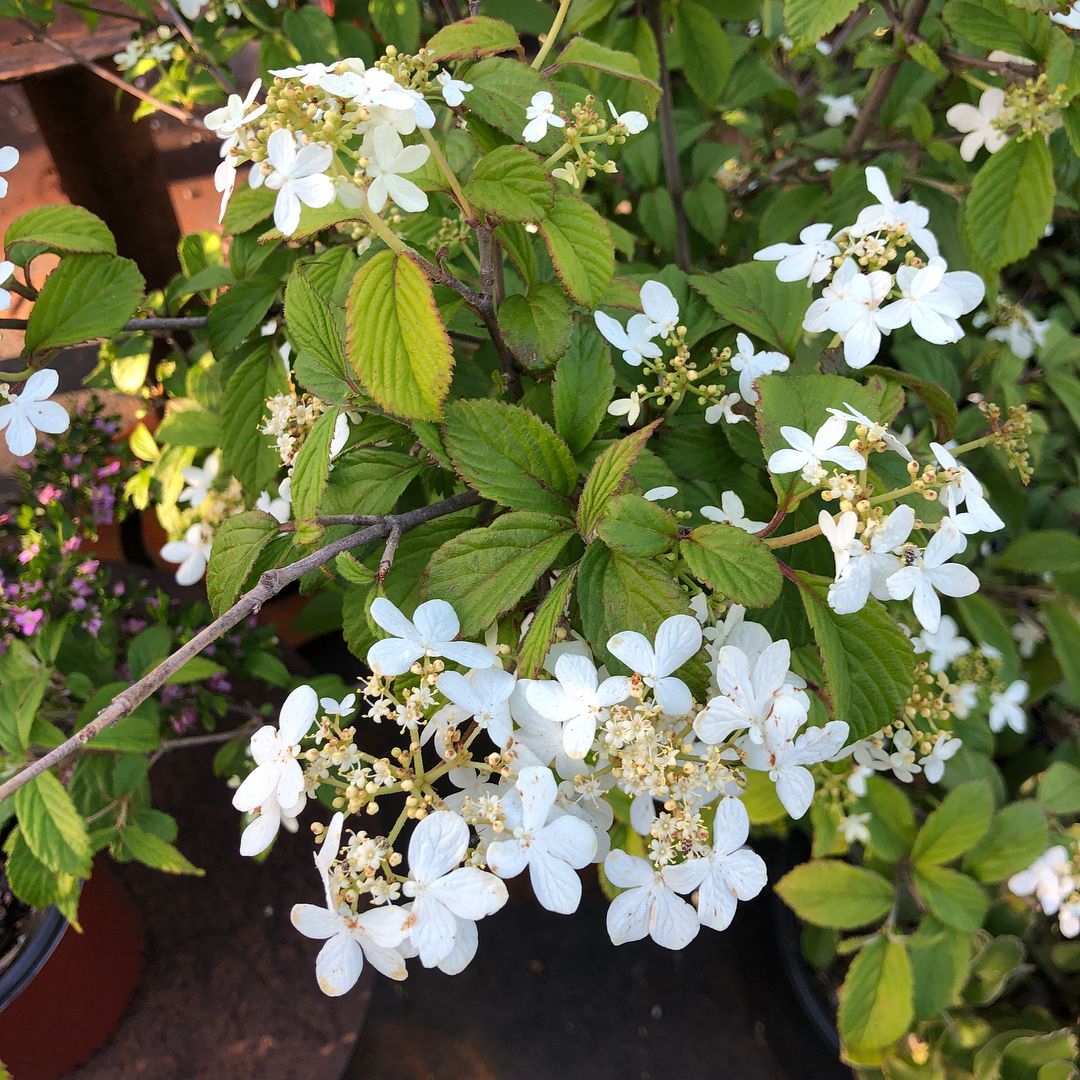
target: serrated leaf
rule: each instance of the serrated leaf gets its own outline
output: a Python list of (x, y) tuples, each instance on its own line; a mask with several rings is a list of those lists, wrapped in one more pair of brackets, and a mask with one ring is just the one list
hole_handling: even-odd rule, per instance
[(268, 436), (259, 430), (266, 415), (268, 400), (278, 393), (287, 393), (289, 386), (285, 370), (275, 348), (258, 348), (237, 364), (229, 377), (223, 396), (222, 412), (228, 421), (220, 428), (220, 444), (227, 472), (236, 477), (248, 496), (256, 496), (269, 487), (280, 466), (280, 459)]
[(994, 807), (993, 796), (989, 785), (985, 781), (975, 780), (964, 784), (953, 790), (927, 818), (916, 839), (912, 852), (912, 860), (918, 865), (936, 865), (949, 862), (968, 851), (983, 837), (990, 825)]
[(288, 336), (295, 345), (306, 352), (332, 375), (344, 380), (347, 369), (343, 337), (344, 311), (321, 292), (301, 268), (296, 268), (290, 276), (285, 295), (284, 314)]
[(1080, 813), (1080, 768), (1066, 761), (1053, 762), (1040, 778), (1037, 791), (1038, 801), (1052, 813), (1065, 815)]
[(115, 238), (102, 220), (82, 207), (64, 204), (37, 207), (23, 214), (10, 223), (5, 234), (5, 250), (19, 243), (39, 244), (52, 251), (91, 254), (116, 254)]
[(77, 880), (73, 875), (58, 873), (36, 858), (26, 842), (22, 828), (16, 826), (4, 841), (5, 861), (5, 876), (12, 892), (27, 904), (40, 911), (55, 903), (65, 894), (77, 895)]
[(483, 497), (517, 510), (529, 510), (561, 517), (571, 513), (568, 498), (577, 483), (577, 468), (564, 442), (540, 419), (523, 407), (485, 399), (454, 401), (446, 410), (445, 443), (455, 468), (465, 481)]
[(913, 1019), (913, 978), (908, 954), (902, 943), (883, 937), (876, 937), (859, 952), (849, 969), (841, 990), (838, 1024), (843, 1041), (848, 1049), (885, 1047), (904, 1035)]
[(211, 556), (208, 564), (206, 583), (209, 602), (215, 615), (219, 615), (237, 600), (257, 561), (266, 547), (279, 533), (278, 521), (263, 511), (251, 510), (227, 518), (215, 532)]
[(614, 495), (609, 504), (606, 515), (597, 525), (597, 535), (610, 547), (629, 555), (646, 557), (655, 556), (671, 548), (678, 535), (678, 523), (673, 514), (653, 502), (635, 494)]
[(369, 0), (369, 13), (373, 25), (385, 43), (396, 45), (400, 51), (411, 54), (415, 52), (419, 44), (421, 23), (420, 0)]
[(839, 929), (854, 929), (878, 922), (888, 913), (894, 902), (895, 892), (893, 885), (889, 880), (872, 870), (832, 859), (806, 861), (776, 883), (775, 890), (784, 902), (804, 921), (814, 925)]
[[(467, 94), (466, 103), (470, 111), (487, 124), (515, 140), (520, 140), (526, 124), (525, 109), (533, 96), (542, 90), (554, 94), (557, 110), (560, 106), (559, 97), (551, 83), (525, 64), (500, 57), (490, 57), (480, 61), (469, 69), (467, 79), (474, 87)], [(539, 154), (551, 154), (564, 140), (550, 131), (540, 142), (532, 145)]]
[(574, 585), (577, 569), (576, 565), (565, 570), (558, 578), (536, 611), (518, 651), (516, 674), (521, 678), (536, 678), (540, 673), (555, 637), (556, 631)]
[(339, 414), (336, 409), (329, 409), (321, 415), (305, 439), (296, 458), (293, 470), (291, 490), (293, 515), (297, 523), (312, 522), (321, 509), (322, 499), (328, 483), (330, 466), (329, 454)]
[(278, 193), (265, 187), (255, 188), (245, 186), (231, 195), (222, 223), (224, 234), (231, 235), (246, 233), (260, 223), (271, 217)]
[(87, 826), (68, 793), (55, 775), (46, 771), (35, 777), (16, 791), (14, 798), (15, 813), (24, 839), (34, 856), (53, 871), (84, 877), (89, 876), (91, 865), (91, 851)]
[(426, 45), (433, 61), (474, 59), (506, 52), (522, 52), (517, 33), (509, 23), (482, 15), (476, 15), (445, 26), (429, 39)]
[(211, 347), (220, 358), (241, 345), (247, 337), (265, 322), (267, 314), (278, 294), (279, 286), (277, 279), (267, 275), (256, 275), (239, 281), (222, 294), (210, 309), (207, 326)]
[(683, 54), (683, 71), (691, 87), (707, 108), (714, 109), (722, 105), (720, 97), (731, 71), (733, 60), (726, 34), (712, 11), (703, 4), (683, 0), (675, 10), (675, 24), (676, 36)]
[(464, 635), (480, 633), (520, 601), (560, 554), (573, 533), (569, 520), (531, 512), (511, 512), (495, 519), (488, 527), (468, 530), (444, 544), (433, 556), (427, 572), (426, 591), (428, 596), (449, 601), (459, 615)]
[(352, 514), (376, 515), (390, 513), (410, 482), (423, 471), (425, 466), (423, 460), (385, 448), (357, 447), (344, 452), (337, 458), (322, 497), (321, 511), (327, 515)]
[(526, 295), (516, 294), (507, 297), (498, 308), (498, 322), (504, 338), (516, 358), (528, 372), (537, 372), (552, 367), (568, 347), (571, 329), (571, 312), (569, 302), (563, 290), (551, 283), (540, 283), (532, 287)]
[(645, 75), (638, 58), (630, 53), (613, 49), (607, 46), (583, 37), (575, 37), (568, 42), (550, 66), (556, 68), (571, 66), (614, 76), (619, 79), (643, 84), (659, 95), (660, 87), (656, 82)]
[(193, 864), (176, 848), (170, 843), (153, 833), (135, 825), (128, 825), (120, 832), (120, 841), (125, 851), (134, 859), (146, 865), (165, 873), (203, 876), (204, 872)]
[(964, 857), (964, 869), (982, 882), (999, 882), (1029, 867), (1048, 847), (1048, 828), (1043, 807), (1033, 800), (1021, 800), (1005, 806), (994, 817), (986, 834)]
[(971, 878), (957, 871), (942, 866), (917, 863), (914, 869), (914, 884), (922, 900), (936, 918), (947, 925), (968, 933), (973, 933), (980, 929), (988, 907), (988, 899), (982, 887)]
[(614, 275), (614, 245), (604, 219), (590, 206), (579, 198), (558, 195), (548, 215), (539, 227), (560, 280), (572, 298), (583, 306), (592, 309), (599, 304)]
[(538, 158), (523, 145), (500, 146), (478, 160), (464, 188), (465, 199), (475, 208), (497, 220), (515, 222), (539, 222), (555, 202), (552, 184)]
[(611, 499), (618, 494), (628, 481), (630, 471), (650, 438), (661, 421), (657, 420), (607, 447), (597, 458), (588, 475), (578, 503), (577, 522), (579, 533), (588, 540), (592, 538), (597, 526), (606, 513)]
[(386, 250), (375, 255), (359, 271), (350, 290), (347, 303), (348, 359), (367, 391), (389, 413), (406, 418), (434, 420), (441, 419), (443, 403), (449, 389), (454, 362), (450, 340), (425, 275), (407, 258)]
[(692, 575), (708, 587), (714, 593), (732, 602), (751, 607), (765, 607), (773, 603), (779, 596), (783, 581), (776, 559), (762, 541), (743, 530), (729, 524), (711, 524), (695, 528), (679, 545), (680, 553)]
[(1064, 573), (1080, 571), (1080, 539), (1072, 531), (1051, 529), (1026, 532), (1012, 540), (996, 558), (997, 564), (1007, 569), (1027, 574)]
[(206, 449), (216, 448), (221, 441), (220, 417), (195, 406), (190, 399), (169, 401), (165, 417), (155, 435), (160, 444), (175, 447), (192, 447)]
[(592, 440), (604, 418), (615, 384), (609, 349), (599, 334), (589, 327), (578, 323), (573, 329), (567, 351), (559, 360), (554, 378), (553, 397), (556, 428), (574, 454), (580, 453)]
[(787, 31), (798, 51), (812, 46), (849, 16), (858, 6), (858, 0), (784, 0), (784, 20)]
[(945, 443), (955, 435), (958, 419), (958, 409), (952, 397), (938, 384), (928, 379), (921, 378), (905, 371), (873, 365), (863, 368), (865, 374), (874, 375), (896, 382), (915, 393), (922, 400), (935, 422), (935, 438), (940, 442)]
[(875, 775), (867, 779), (867, 792), (859, 807), (870, 812), (868, 849), (877, 857), (890, 862), (895, 862), (910, 852), (916, 833), (914, 816), (910, 801), (901, 788)]
[(134, 314), (143, 296), (145, 282), (135, 263), (129, 259), (100, 254), (77, 254), (64, 257), (47, 278), (30, 313), (25, 334), (24, 348), (28, 354), (116, 335)]
[(1080, 624), (1076, 615), (1064, 604), (1044, 603), (1041, 608), (1041, 612), (1055, 656), (1061, 667), (1067, 686), (1067, 694), (1071, 699), (1073, 705), (1080, 705)]
[(1016, 6), (1000, 0), (949, 0), (943, 11), (944, 20), (950, 27), (977, 46), (989, 50), (998, 49), (1035, 60), (1041, 60), (1048, 36), (1049, 22), (1042, 14), (1038, 16), (1018, 10)]
[(968, 974), (971, 950), (970, 935), (946, 926), (929, 917), (921, 924), (916, 933), (909, 940), (909, 954), (913, 971), (915, 1016), (919, 1019), (932, 1020), (957, 999)]

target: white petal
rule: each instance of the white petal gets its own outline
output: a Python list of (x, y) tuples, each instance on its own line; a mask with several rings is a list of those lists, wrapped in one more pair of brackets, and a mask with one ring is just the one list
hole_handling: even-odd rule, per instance
[(310, 939), (323, 940), (333, 937), (342, 929), (342, 921), (336, 912), (329, 911), (327, 908), (305, 903), (293, 905), (290, 918), (295, 928), (302, 934)]
[(653, 903), (650, 912), (650, 935), (657, 944), (672, 950), (680, 950), (696, 937), (699, 930), (699, 922), (693, 907), (667, 888), (655, 888), (653, 896)]
[(459, 917), (474, 921), (492, 914), (504, 905), (508, 896), (505, 884), (493, 874), (473, 867), (461, 867), (442, 877), (429, 888), (433, 896), (437, 897), (449, 910)]
[(389, 638), (375, 643), (368, 651), (366, 661), (369, 668), (376, 674), (388, 677), (402, 674), (408, 671), (413, 663), (425, 654), (422, 646), (396, 638)]
[(543, 767), (529, 767), (521, 770), (516, 785), (521, 799), (522, 813), (522, 827), (531, 833), (539, 829), (547, 820), (557, 795), (557, 786), (551, 770)]
[(469, 829), (465, 822), (457, 815), (448, 811), (438, 811), (420, 820), (411, 837), (408, 850), (408, 863), (413, 876), (420, 882), (433, 882), (461, 863), (468, 845)]
[(606, 926), (611, 940), (615, 945), (643, 939), (649, 932), (650, 897), (646, 888), (634, 888), (617, 896), (609, 907), (606, 918)]
[[(570, 914), (577, 910), (580, 902), (582, 888), (580, 879), (575, 871), (564, 861), (535, 851), (529, 861), (530, 879), (537, 901), (547, 910), (561, 914)], [(583, 828), (588, 829), (584, 822), (577, 821)]]
[(779, 769), (775, 785), (778, 797), (790, 816), (795, 819), (801, 818), (806, 812), (812, 801), (815, 787), (813, 777), (809, 771), (799, 766), (789, 766)]
[(629, 854), (621, 849), (613, 849), (604, 860), (604, 870), (609, 881), (618, 888), (628, 888), (646, 885), (652, 881), (654, 876), (651, 866), (646, 860)]
[(696, 619), (688, 615), (675, 615), (664, 620), (657, 631), (655, 642), (655, 653), (656, 673), (661, 676), (670, 674), (679, 668), (700, 650), (702, 642), (701, 626)]
[(319, 700), (316, 692), (311, 686), (303, 685), (294, 689), (288, 696), (282, 706), (279, 716), (279, 730), (282, 738), (286, 744), (293, 745), (299, 743), (308, 733), (319, 709)]

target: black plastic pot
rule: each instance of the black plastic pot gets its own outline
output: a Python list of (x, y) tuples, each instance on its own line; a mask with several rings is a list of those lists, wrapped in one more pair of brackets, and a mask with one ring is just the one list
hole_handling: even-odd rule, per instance
[(0, 1013), (7, 1008), (43, 968), (59, 944), (69, 927), (68, 922), (54, 906), (33, 915), (31, 928), (10, 965), (0, 973)]

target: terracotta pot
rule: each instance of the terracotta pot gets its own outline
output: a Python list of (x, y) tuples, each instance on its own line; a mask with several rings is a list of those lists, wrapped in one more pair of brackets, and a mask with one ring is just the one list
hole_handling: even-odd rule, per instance
[(60, 1080), (91, 1056), (111, 1035), (124, 1013), (135, 990), (143, 966), (145, 942), (141, 918), (108, 861), (99, 858), (81, 893), (78, 913), (83, 933), (73, 930), (54, 908), (46, 911), (18, 957), (0, 978), (0, 1059), (18, 1080)]

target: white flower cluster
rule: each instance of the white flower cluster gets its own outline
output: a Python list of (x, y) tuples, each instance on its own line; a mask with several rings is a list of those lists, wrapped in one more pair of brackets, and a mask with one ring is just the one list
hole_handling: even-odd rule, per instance
[[(922, 338), (934, 344), (952, 344), (964, 336), (958, 318), (976, 309), (986, 290), (980, 277), (967, 271), (949, 272), (929, 226), (929, 211), (914, 201), (899, 202), (892, 194), (882, 170), (874, 166), (866, 168), (867, 188), (878, 202), (861, 210), (855, 223), (833, 234), (832, 224), (812, 224), (801, 231), (799, 244), (781, 243), (768, 246), (754, 254), (756, 260), (777, 262), (776, 275), (783, 282), (805, 281), (810, 285), (826, 282), (820, 297), (810, 304), (802, 326), (809, 332), (833, 331), (843, 344), (845, 362), (852, 368), (864, 368), (877, 357), (883, 337), (908, 324)], [(918, 245), (926, 258), (918, 258), (910, 244)], [(899, 258), (901, 265), (890, 271)]]
[(1046, 915), (1057, 915), (1060, 932), (1066, 938), (1076, 938), (1080, 933), (1080, 861), (1077, 850), (1071, 854), (1065, 846), (1059, 844), (1051, 847), (1028, 868), (1008, 879), (1008, 887), (1015, 895), (1023, 897), (1034, 896), (1039, 907)]

